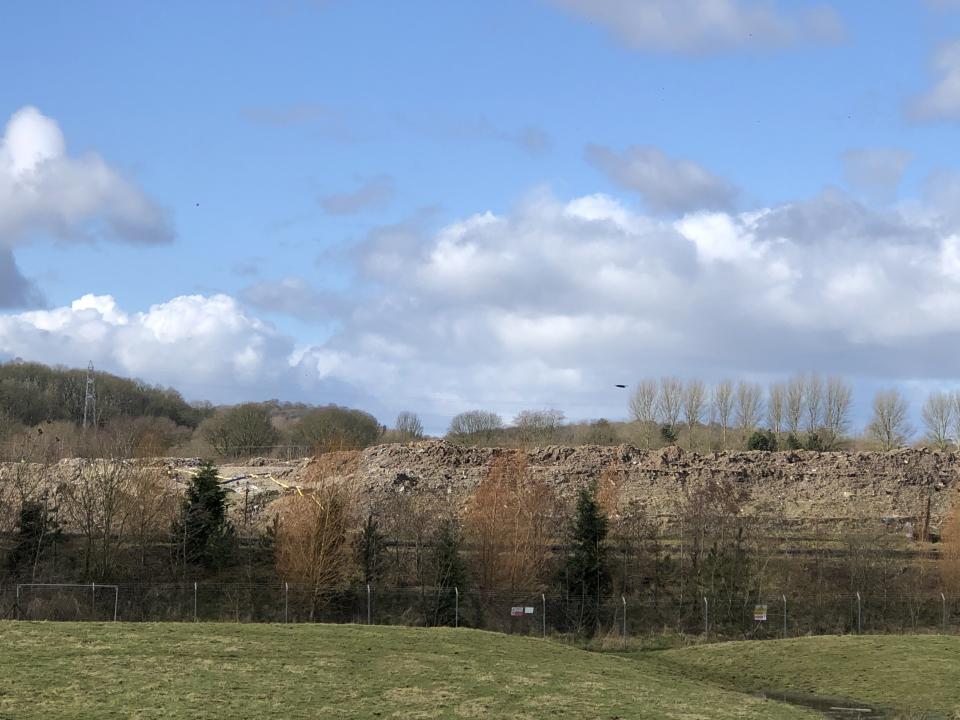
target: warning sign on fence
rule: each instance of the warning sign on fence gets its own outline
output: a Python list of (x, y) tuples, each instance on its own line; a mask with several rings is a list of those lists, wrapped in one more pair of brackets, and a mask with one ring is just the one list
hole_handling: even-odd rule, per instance
[(766, 603), (761, 605), (756, 605), (753, 613), (754, 621), (759, 622), (763, 622), (767, 621), (767, 607)]
[(511, 617), (522, 617), (524, 614), (524, 606), (515, 606), (511, 608)]

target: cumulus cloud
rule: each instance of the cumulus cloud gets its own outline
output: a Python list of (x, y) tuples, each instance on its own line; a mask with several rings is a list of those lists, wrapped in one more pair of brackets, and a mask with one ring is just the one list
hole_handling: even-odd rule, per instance
[[(532, 193), (507, 214), (481, 212), (430, 231), (426, 224), (412, 223), (374, 232), (356, 252), (356, 273), (368, 297), (353, 307), (340, 307), (336, 332), (321, 344), (299, 346), (227, 296), (177, 298), (140, 313), (125, 312), (109, 298), (87, 296), (68, 307), (0, 316), (0, 353), (73, 364), (79, 356), (130, 374), (186, 388), (194, 396), (212, 396), (223, 386), (247, 398), (268, 388), (320, 388), (305, 395), (318, 401), (337, 400), (385, 410), (385, 419), (401, 408), (417, 409), (439, 429), (453, 413), (480, 406), (511, 416), (524, 407), (560, 407), (571, 417), (624, 416), (624, 397), (613, 390), (612, 383), (665, 372), (715, 379), (724, 374), (762, 378), (811, 369), (840, 373), (862, 382), (932, 379), (954, 375), (952, 360), (960, 351), (960, 219), (934, 203), (877, 209), (835, 189), (809, 199), (745, 212), (699, 211), (671, 219), (634, 211), (613, 196), (591, 195), (564, 200), (544, 191)], [(304, 281), (293, 280), (260, 290), (262, 307), (282, 308), (300, 293), (310, 300), (313, 292)]]
[(678, 213), (708, 209), (728, 209), (732, 207), (737, 195), (737, 189), (733, 184), (689, 160), (670, 157), (655, 147), (633, 146), (619, 153), (603, 145), (588, 145), (585, 152), (588, 161), (619, 186), (639, 193), (649, 208), (657, 212)]
[(889, 202), (896, 197), (903, 175), (913, 159), (913, 154), (907, 150), (888, 148), (870, 148), (847, 151), (842, 157), (845, 179), (852, 189), (865, 195), (868, 199), (881, 203)]
[(553, 4), (608, 30), (628, 47), (642, 51), (700, 54), (740, 49), (766, 49), (787, 47), (804, 41), (835, 42), (843, 36), (842, 24), (837, 14), (827, 5), (813, 4), (798, 12), (783, 12), (775, 2), (755, 0), (547, 0)]
[(243, 311), (236, 300), (228, 296), (182, 296), (151, 307), (146, 312), (130, 314), (122, 310), (111, 296), (86, 295), (65, 307), (0, 316), (0, 353), (39, 360), (51, 364), (75, 365), (78, 358), (91, 359), (99, 366), (165, 384), (188, 386), (232, 384), (245, 387), (275, 378), (286, 371), (286, 359), (291, 349), (290, 341), (277, 333), (267, 324)]
[(936, 79), (935, 84), (926, 92), (914, 98), (908, 106), (908, 112), (915, 121), (953, 121), (960, 120), (960, 40), (945, 43), (936, 52), (931, 63)]
[(479, 404), (509, 414), (520, 405), (565, 407), (572, 416), (605, 412), (603, 394), (613, 378), (669, 371), (715, 378), (720, 373), (779, 375), (810, 367), (851, 374), (906, 378), (951, 373), (950, 359), (960, 346), (960, 235), (954, 222), (938, 214), (874, 209), (837, 190), (804, 201), (743, 213), (699, 212), (670, 221), (632, 212), (610, 196), (595, 195), (563, 202), (543, 193), (527, 200), (508, 215), (481, 213), (452, 224), (404, 249), (376, 241), (368, 245), (361, 268), (369, 282), (383, 291), (375, 302), (365, 303), (326, 345), (303, 352), (302, 359), (319, 374), (354, 382), (377, 376), (384, 397), (409, 398), (409, 405), (456, 410)]
[(325, 195), (319, 198), (319, 203), (326, 213), (333, 215), (349, 215), (368, 210), (384, 209), (391, 202), (397, 192), (393, 178), (387, 175), (380, 175), (364, 181), (357, 189), (344, 192)]
[(50, 236), (62, 241), (90, 241), (102, 237), (124, 242), (148, 244), (172, 241), (173, 231), (169, 217), (136, 186), (94, 153), (75, 157), (67, 154), (64, 137), (57, 123), (32, 107), (25, 107), (11, 116), (0, 144), (0, 244), (11, 247), (39, 236)]

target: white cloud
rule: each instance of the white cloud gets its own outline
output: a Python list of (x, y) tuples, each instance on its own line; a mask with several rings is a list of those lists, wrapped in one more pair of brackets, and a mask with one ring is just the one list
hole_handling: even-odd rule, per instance
[(227, 296), (182, 296), (154, 306), (141, 313), (128, 313), (119, 308), (112, 297), (87, 295), (65, 307), (0, 316), (0, 353), (73, 366), (90, 358), (97, 366), (164, 384), (194, 388), (208, 384), (215, 390), (220, 386), (249, 387), (253, 384), (272, 380), (288, 372), (287, 360), (292, 344), (266, 324), (243, 311), (235, 300)]
[(173, 233), (169, 217), (136, 186), (94, 154), (73, 157), (67, 154), (65, 140), (56, 122), (29, 106), (18, 111), (10, 118), (0, 145), (0, 245), (11, 247), (40, 235), (50, 235), (59, 240), (92, 240), (103, 237), (125, 242), (149, 244), (171, 241)]
[(607, 29), (628, 47), (643, 51), (700, 54), (746, 48), (768, 49), (790, 46), (803, 41), (836, 42), (843, 34), (841, 20), (830, 7), (822, 4), (810, 5), (800, 12), (790, 13), (781, 10), (775, 2), (752, 0), (547, 0), (552, 3)]
[[(623, 416), (625, 399), (612, 385), (666, 372), (714, 379), (723, 374), (763, 377), (814, 368), (865, 380), (952, 377), (953, 359), (960, 349), (960, 221), (931, 204), (916, 208), (873, 209), (836, 190), (806, 200), (748, 212), (701, 212), (670, 220), (635, 212), (613, 197), (597, 194), (563, 201), (542, 190), (528, 196), (508, 214), (478, 213), (430, 233), (414, 224), (377, 233), (358, 250), (358, 273), (367, 298), (339, 315), (340, 329), (324, 343), (298, 346), (227, 296), (177, 298), (140, 313), (123, 310), (110, 297), (84, 297), (69, 307), (0, 316), (0, 354), (71, 364), (91, 357), (99, 366), (184, 388), (190, 397), (268, 397), (276, 394), (356, 403), (389, 417), (402, 407), (424, 413), (438, 429), (451, 414), (472, 407), (485, 407), (509, 417), (525, 407), (560, 407), (571, 417)], [(295, 295), (316, 293), (304, 280), (287, 283)]]
[(921, 121), (936, 121), (940, 120), (953, 121), (960, 120), (960, 39), (942, 45), (935, 54), (932, 63), (932, 68), (937, 78), (934, 86), (925, 93), (914, 98), (907, 109), (914, 120)]
[(21, 274), (13, 254), (13, 248), (38, 238), (51, 238), (61, 241), (92, 241), (102, 237), (123, 242), (150, 244), (171, 241), (173, 233), (169, 218), (138, 188), (94, 154), (75, 157), (68, 155), (64, 137), (57, 123), (28, 105), (12, 115), (0, 140), (0, 308), (35, 307), (43, 304), (42, 295), (32, 282)]
[(588, 161), (604, 173), (611, 181), (624, 188), (637, 192), (654, 212), (680, 213), (706, 209), (728, 209), (732, 207), (737, 195), (737, 189), (733, 184), (689, 160), (670, 157), (655, 147), (633, 146), (619, 153), (601, 145), (588, 145), (585, 152)]

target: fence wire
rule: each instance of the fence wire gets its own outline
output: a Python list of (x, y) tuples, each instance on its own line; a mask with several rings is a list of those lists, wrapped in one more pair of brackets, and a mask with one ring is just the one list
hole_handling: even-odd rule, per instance
[(388, 625), (469, 627), (513, 634), (641, 637), (664, 632), (730, 638), (775, 638), (825, 634), (896, 632), (954, 632), (960, 629), (960, 597), (940, 593), (868, 595), (854, 591), (803, 595), (773, 592), (751, 597), (654, 597), (630, 596), (574, 597), (554, 592), (489, 592), (448, 587), (405, 587), (361, 586), (321, 592), (293, 583), (183, 583), (98, 585), (19, 584), (0, 587), (0, 616), (10, 619), (76, 621), (299, 623), (310, 622)]

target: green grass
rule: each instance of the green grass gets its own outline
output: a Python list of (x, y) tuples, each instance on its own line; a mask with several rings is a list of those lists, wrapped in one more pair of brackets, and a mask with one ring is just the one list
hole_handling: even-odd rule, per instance
[(466, 630), (310, 625), (20, 623), (0, 622), (0, 718), (33, 719), (163, 719), (167, 720), (345, 718), (570, 718), (780, 719), (817, 717), (809, 711), (759, 699), (688, 678), (679, 671), (650, 662), (585, 651), (552, 642)]
[[(960, 717), (960, 637), (935, 635), (913, 636), (830, 636), (770, 641), (734, 642), (672, 650), (651, 654), (662, 666), (678, 670), (692, 677), (712, 679), (728, 687), (745, 690), (776, 689), (857, 700), (880, 707), (913, 713), (932, 712), (948, 717)], [(639, 661), (645, 664), (650, 658), (645, 654), (638, 654)]]

